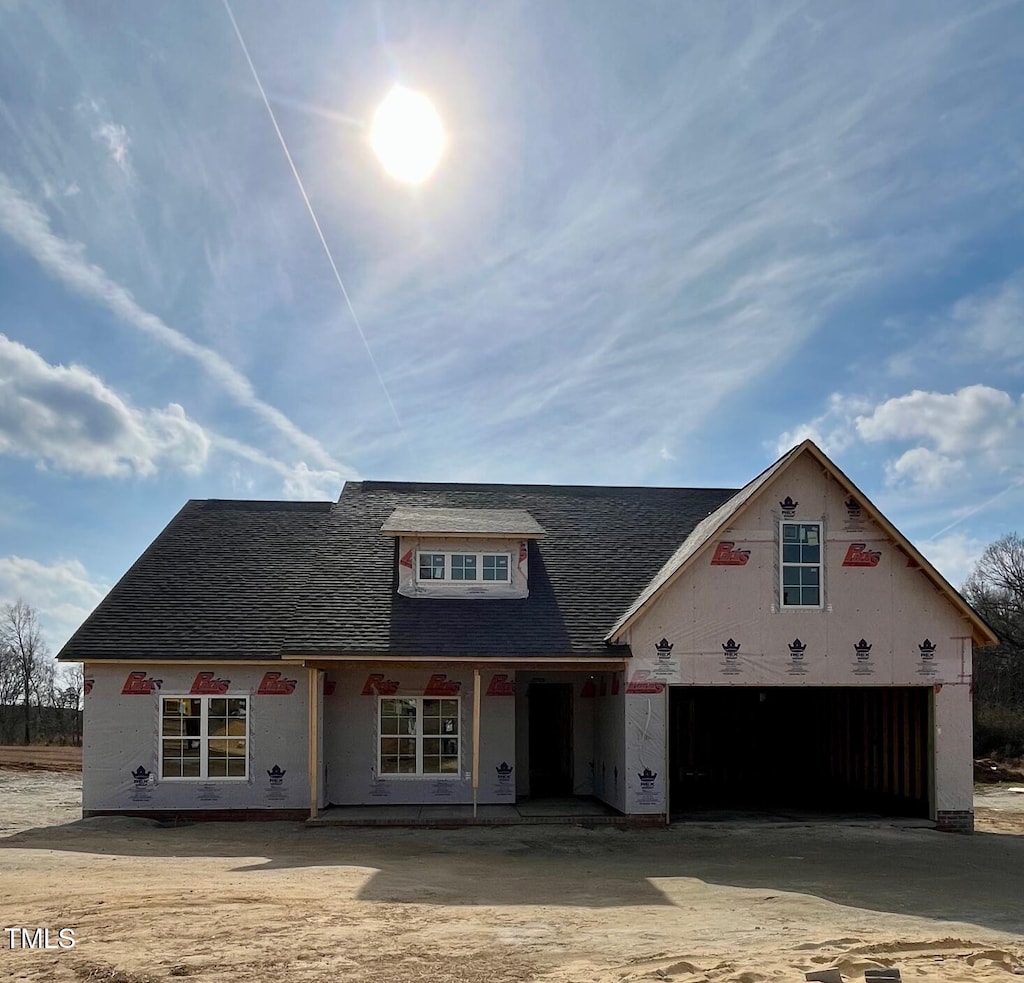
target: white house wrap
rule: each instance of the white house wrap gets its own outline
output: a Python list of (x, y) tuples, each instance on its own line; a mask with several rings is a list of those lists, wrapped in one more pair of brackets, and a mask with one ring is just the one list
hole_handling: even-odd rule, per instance
[(889, 814), (932, 818), (941, 829), (971, 830), (971, 688), (973, 647), (994, 643), (995, 635), (966, 602), (818, 448), (805, 441), (740, 490), (350, 482), (336, 503), (189, 502), (88, 619), (59, 655), (86, 664), (83, 812), (201, 817), (315, 817), (325, 808), (511, 806), (526, 799), (594, 797), (632, 821), (659, 822), (724, 809)]

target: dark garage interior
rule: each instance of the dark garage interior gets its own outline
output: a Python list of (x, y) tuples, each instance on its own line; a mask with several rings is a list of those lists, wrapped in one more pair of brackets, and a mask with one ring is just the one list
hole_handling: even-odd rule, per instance
[(837, 813), (909, 817), (928, 817), (931, 780), (930, 719), (931, 687), (718, 687), (671, 687), (669, 697), (669, 741), (670, 807), (674, 819), (709, 811)]

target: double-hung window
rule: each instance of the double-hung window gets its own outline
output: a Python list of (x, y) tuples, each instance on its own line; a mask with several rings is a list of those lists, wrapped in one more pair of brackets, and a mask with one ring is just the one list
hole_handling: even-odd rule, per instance
[(822, 607), (822, 524), (818, 522), (792, 522), (782, 521), (781, 526), (781, 594), (783, 607)]
[(438, 552), (420, 552), (418, 558), (418, 579), (422, 581), (502, 583), (508, 583), (510, 579), (510, 553)]
[(162, 779), (244, 779), (248, 777), (248, 738), (249, 718), (247, 697), (181, 696), (161, 696), (160, 701), (160, 774)]
[(378, 773), (383, 776), (403, 775), (407, 776), (458, 777), (460, 770), (460, 719), (458, 698), (439, 698), (410, 697), (406, 698), (379, 698), (379, 736)]

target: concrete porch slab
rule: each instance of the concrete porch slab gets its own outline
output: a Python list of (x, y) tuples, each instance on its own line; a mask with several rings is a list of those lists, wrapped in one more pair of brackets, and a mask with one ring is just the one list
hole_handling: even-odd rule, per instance
[(474, 817), (472, 805), (456, 804), (432, 805), (377, 805), (331, 806), (321, 811), (319, 815), (306, 821), (308, 826), (409, 826), (434, 827), (541, 824), (637, 825), (637, 818), (624, 816), (595, 799), (567, 797), (547, 800), (525, 801), (512, 805), (479, 805)]

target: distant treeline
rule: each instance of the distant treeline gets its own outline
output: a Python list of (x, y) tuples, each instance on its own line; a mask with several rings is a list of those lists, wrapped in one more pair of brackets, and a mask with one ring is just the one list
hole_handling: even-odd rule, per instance
[(1001, 638), (998, 646), (976, 650), (974, 663), (974, 720), (975, 755), (980, 756), (994, 755), (1013, 758), (1024, 757), (1024, 538), (1014, 533), (1002, 537), (987, 548), (963, 588), (964, 595)]
[[(79, 746), (82, 738), (82, 711), (74, 708), (38, 706), (33, 705), (28, 708), (28, 730), (33, 743), (58, 744)], [(25, 708), (20, 705), (0, 705), (0, 745), (23, 744), (25, 732)]]

